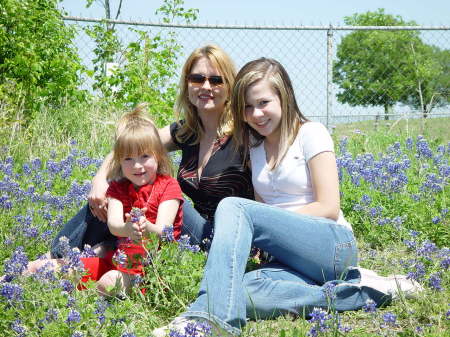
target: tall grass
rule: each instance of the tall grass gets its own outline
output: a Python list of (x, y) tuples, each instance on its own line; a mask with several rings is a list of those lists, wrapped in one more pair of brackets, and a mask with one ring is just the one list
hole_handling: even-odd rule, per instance
[[(0, 283), (0, 330), (6, 336), (149, 336), (152, 329), (164, 324), (181, 312), (195, 298), (206, 258), (205, 254), (181, 250), (178, 244), (164, 244), (160, 248), (150, 247), (153, 258), (142, 286), (147, 289), (144, 296), (138, 289), (125, 298), (101, 299), (91, 284), (86, 291), (75, 291), (75, 284), (63, 283), (64, 275), (54, 275), (42, 272), (34, 278), (17, 276), (26, 259), (35, 259), (48, 250), (51, 239), (61, 227), (84, 203), (90, 180), (104, 155), (109, 152), (115, 122), (122, 113), (99, 104), (55, 111), (42, 111), (31, 126), (20, 122), (20, 111), (16, 120), (4, 120), (0, 126), (0, 212), (1, 272), (11, 275), (13, 281)], [(334, 132), (341, 181), (342, 207), (358, 238), (361, 266), (374, 269), (383, 274), (408, 274), (422, 283), (426, 290), (415, 299), (407, 300), (403, 298), (373, 312), (368, 309), (338, 314), (332, 310), (319, 321), (288, 316), (266, 321), (250, 321), (243, 332), (243, 336), (294, 336), (314, 335), (314, 325), (322, 329), (316, 334), (326, 336), (448, 336), (450, 332), (449, 217), (448, 207), (450, 144), (447, 129), (449, 119), (430, 119), (423, 130), (419, 120), (382, 125), (375, 131), (370, 123), (338, 126)]]

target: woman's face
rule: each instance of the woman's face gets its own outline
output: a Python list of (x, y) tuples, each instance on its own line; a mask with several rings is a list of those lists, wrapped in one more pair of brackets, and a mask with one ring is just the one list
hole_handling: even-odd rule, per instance
[(213, 112), (222, 113), (227, 99), (227, 88), (223, 78), (218, 69), (214, 67), (208, 58), (202, 57), (195, 62), (188, 76), (188, 90), (189, 100), (197, 109), (198, 113), (204, 113)]
[(271, 83), (267, 80), (263, 79), (249, 86), (245, 94), (245, 121), (256, 131), (261, 135), (269, 139), (272, 137), (276, 139), (279, 135), (279, 131), (281, 123), (282, 113), (281, 102), (279, 97), (272, 87)]

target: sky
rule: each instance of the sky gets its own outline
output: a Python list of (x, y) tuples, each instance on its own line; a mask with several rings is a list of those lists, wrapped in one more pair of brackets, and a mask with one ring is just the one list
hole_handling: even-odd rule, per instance
[[(223, 1), (199, 0), (185, 0), (185, 7), (199, 9), (199, 16), (198, 23), (205, 24), (289, 25), (343, 25), (343, 17), (354, 14), (384, 8), (386, 13), (399, 15), (408, 21), (413, 20), (422, 25), (431, 25), (435, 26), (450, 25), (450, 0), (315, 0), (311, 1), (299, 0), (227, 0)], [(152, 21), (157, 21), (157, 16), (153, 13), (162, 4), (162, 0), (123, 0), (121, 14), (119, 18), (123, 20)], [(85, 9), (86, 0), (64, 0), (60, 5), (69, 15), (99, 18), (103, 15), (103, 7), (98, 4), (103, 1), (95, 0), (91, 8)], [(112, 13), (115, 13), (119, 0), (111, 0)]]
[[(361, 106), (353, 107), (339, 103), (334, 96), (331, 109), (327, 104), (327, 30), (317, 31), (249, 30), (177, 29), (177, 38), (183, 46), (183, 55), (188, 55), (193, 49), (208, 43), (214, 43), (225, 49), (234, 61), (238, 69), (251, 60), (263, 56), (274, 58), (282, 63), (290, 75), (294, 86), (297, 98), (305, 115), (324, 121), (329, 110), (331, 115), (337, 116), (336, 123), (344, 121), (344, 116), (358, 116), (365, 113), (379, 113), (380, 107), (369, 109)], [(185, 8), (199, 8), (197, 24), (221, 25), (264, 26), (343, 26), (345, 16), (384, 8), (386, 14), (399, 15), (406, 21), (413, 21), (422, 26), (450, 26), (450, 0), (308, 0), (227, 0), (223, 1), (185, 0)], [(123, 0), (120, 20), (158, 23), (159, 18), (154, 11), (163, 4), (163, 0)], [(86, 0), (63, 0), (60, 5), (68, 15), (87, 18), (104, 18), (103, 0), (95, 0), (90, 8), (85, 8)], [(420, 34), (427, 43), (436, 45), (441, 48), (450, 49), (449, 31), (427, 31)], [(77, 44), (84, 61), (89, 65), (94, 47), (92, 42), (80, 36)], [(127, 26), (122, 25), (117, 27), (120, 36), (126, 40), (132, 39)], [(333, 36), (334, 52), (342, 37), (349, 32), (335, 31)], [(112, 17), (115, 17), (119, 0), (110, 0)], [(162, 28), (151, 27), (152, 33), (157, 32)], [(404, 113), (400, 106), (394, 113)]]

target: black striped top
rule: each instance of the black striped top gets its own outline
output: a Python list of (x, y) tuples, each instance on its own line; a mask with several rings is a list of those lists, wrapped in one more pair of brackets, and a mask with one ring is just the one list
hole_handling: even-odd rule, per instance
[(210, 158), (203, 170), (200, 180), (198, 174), (199, 144), (191, 145), (193, 139), (187, 139), (185, 142), (181, 143), (176, 140), (175, 135), (179, 127), (179, 123), (171, 123), (170, 130), (173, 142), (181, 149), (182, 155), (179, 166), (177, 178), (182, 190), (192, 201), (196, 210), (207, 219), (212, 219), (217, 206), (221, 199), (231, 196), (254, 199), (250, 169), (243, 162), (241, 153), (234, 150), (232, 137), (226, 136), (216, 141)]

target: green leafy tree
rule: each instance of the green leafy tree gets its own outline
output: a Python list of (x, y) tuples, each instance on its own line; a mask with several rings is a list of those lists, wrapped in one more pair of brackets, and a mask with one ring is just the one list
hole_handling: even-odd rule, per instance
[[(137, 36), (137, 40), (131, 42), (124, 46), (119, 41), (115, 28), (106, 20), (103, 24), (95, 25), (87, 29), (88, 34), (95, 40), (96, 44), (94, 64), (94, 68), (91, 74), (95, 80), (94, 88), (102, 93), (103, 97), (109, 99), (116, 104), (131, 106), (143, 101), (150, 102), (149, 110), (158, 125), (165, 125), (172, 117), (173, 107), (176, 95), (178, 75), (177, 71), (178, 67), (177, 61), (181, 53), (181, 46), (177, 40), (177, 36), (175, 32), (168, 29), (152, 35), (147, 31), (129, 28)], [(161, 15), (163, 23), (171, 23), (177, 20), (187, 24), (196, 20), (198, 10), (183, 7), (183, 0), (165, 0), (156, 13)], [(113, 62), (117, 65), (111, 70), (112, 74), (105, 74), (105, 64)]]
[[(384, 106), (385, 120), (395, 104), (411, 96), (411, 91), (415, 86), (417, 78), (427, 73), (431, 74), (436, 72), (430, 70), (429, 65), (420, 63), (423, 70), (417, 71), (418, 63), (414, 62), (413, 51), (416, 50), (416, 61), (424, 60), (423, 56), (417, 57), (417, 53), (422, 53), (425, 48), (418, 31), (410, 30), (393, 31), (375, 30), (357, 30), (345, 36), (337, 48), (337, 60), (334, 64), (333, 71), (333, 82), (337, 84), (341, 90), (337, 95), (338, 101), (354, 106)], [(362, 26), (409, 26), (416, 25), (414, 21), (406, 22), (399, 16), (385, 14), (383, 8), (373, 12), (368, 12), (347, 17), (344, 20), (347, 25)]]
[(450, 101), (450, 50), (442, 50), (435, 46), (423, 45), (416, 46), (416, 50), (412, 45), (410, 56), (415, 66), (415, 71), (411, 83), (411, 89), (408, 93), (402, 100), (402, 102), (422, 112), (422, 115), (425, 119), (432, 111), (436, 107), (448, 105)]
[(72, 42), (75, 32), (73, 28), (65, 25), (57, 6), (59, 0), (1, 0), (0, 5), (0, 104), (14, 106), (20, 105), (25, 113), (25, 117), (30, 121), (43, 103), (49, 106), (58, 106), (68, 99), (75, 100), (84, 98), (86, 94), (79, 89), (80, 75), (83, 70), (77, 51)]

